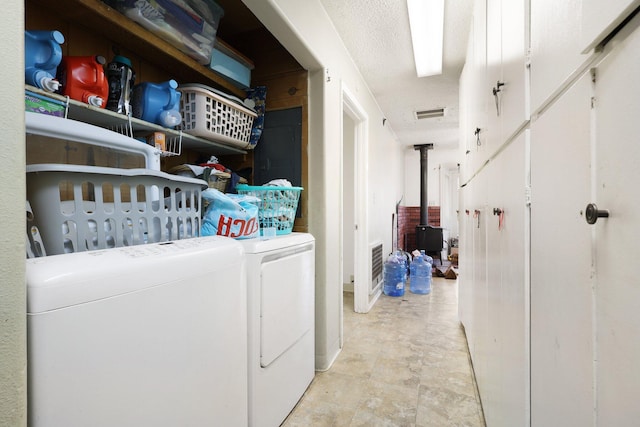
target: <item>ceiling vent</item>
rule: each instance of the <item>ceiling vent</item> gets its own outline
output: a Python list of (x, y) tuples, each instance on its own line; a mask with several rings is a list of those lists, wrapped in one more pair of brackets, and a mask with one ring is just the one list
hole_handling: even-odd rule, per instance
[(440, 108), (438, 109), (426, 110), (420, 111), (416, 111), (415, 113), (416, 119), (421, 120), (421, 119), (425, 119), (443, 117), (444, 115), (445, 110), (444, 108)]

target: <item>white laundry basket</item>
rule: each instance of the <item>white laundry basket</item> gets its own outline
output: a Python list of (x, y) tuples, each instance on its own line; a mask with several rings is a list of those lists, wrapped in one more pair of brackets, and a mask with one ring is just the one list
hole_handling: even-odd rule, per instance
[(33, 210), (35, 224), (39, 229), (47, 255), (51, 255), (177, 240), (199, 236), (201, 221), (201, 191), (209, 186), (205, 181), (193, 178), (183, 177), (145, 169), (123, 169), (57, 164), (27, 165), (27, 198)]
[(217, 141), (236, 147), (245, 149), (250, 148), (250, 140), (253, 123), (257, 113), (215, 92), (213, 88), (197, 84), (181, 85), (178, 89), (182, 94), (181, 98), (182, 130), (186, 133), (206, 139)]

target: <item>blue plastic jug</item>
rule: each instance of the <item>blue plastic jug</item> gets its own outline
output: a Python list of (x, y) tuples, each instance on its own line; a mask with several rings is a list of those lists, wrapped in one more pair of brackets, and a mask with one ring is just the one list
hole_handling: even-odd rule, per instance
[(132, 97), (132, 115), (137, 118), (169, 128), (173, 128), (181, 123), (182, 117), (179, 111), (181, 92), (177, 91), (178, 83), (172, 79), (166, 82), (158, 83), (144, 82), (134, 86)]
[(61, 45), (65, 40), (63, 34), (56, 30), (39, 30), (35, 31), (25, 31), (25, 83), (50, 92), (55, 92), (59, 90), (61, 84), (55, 79), (57, 72), (57, 68), (62, 59), (62, 50)]
[(391, 254), (383, 265), (383, 293), (388, 296), (397, 297), (404, 295), (406, 269), (399, 258), (395, 254)]
[(426, 256), (425, 250), (420, 250), (420, 252), (422, 256), (425, 260), (427, 262), (433, 266), (433, 259), (431, 256), (427, 255)]
[(403, 266), (404, 278), (405, 283), (408, 278), (409, 274), (409, 262), (407, 258), (407, 254), (403, 251), (399, 249), (397, 249), (394, 253), (395, 255)]
[(432, 265), (426, 261), (424, 254), (423, 256), (422, 254), (415, 257), (411, 264), (410, 291), (415, 294), (429, 294), (431, 289), (432, 269)]

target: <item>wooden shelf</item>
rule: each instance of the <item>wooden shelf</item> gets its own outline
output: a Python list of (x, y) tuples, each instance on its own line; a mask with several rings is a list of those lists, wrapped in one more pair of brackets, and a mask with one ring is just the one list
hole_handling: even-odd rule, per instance
[(59, 2), (52, 2), (48, 0), (26, 0), (27, 7), (36, 7), (48, 10), (53, 15), (87, 28), (93, 32), (124, 46), (133, 51), (146, 61), (157, 66), (172, 75), (178, 76), (183, 82), (197, 82), (215, 87), (240, 97), (244, 98), (245, 92), (220, 76), (206, 66), (201, 64), (181, 51), (171, 44), (131, 20), (116, 10), (99, 0), (66, 0), (62, 6)]

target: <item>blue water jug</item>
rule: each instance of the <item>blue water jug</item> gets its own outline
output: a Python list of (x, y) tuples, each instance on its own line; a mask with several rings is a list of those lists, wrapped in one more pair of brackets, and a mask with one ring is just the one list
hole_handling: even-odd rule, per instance
[(427, 262), (424, 255), (420, 255), (415, 257), (411, 265), (410, 291), (415, 294), (429, 294), (431, 289), (432, 269), (432, 265)]
[(417, 261), (420, 256), (421, 255), (415, 255), (413, 259), (410, 263), (410, 271), (409, 276), (411, 279), (414, 275), (415, 277), (415, 271), (417, 263)]
[(173, 128), (181, 123), (182, 117), (179, 111), (181, 92), (177, 91), (178, 83), (172, 79), (166, 82), (158, 83), (145, 82), (134, 86), (132, 97), (132, 115), (137, 118), (169, 128)]
[(425, 251), (424, 250), (420, 250), (420, 252), (422, 256), (425, 260), (427, 262), (433, 266), (433, 258), (430, 256), (426, 255)]
[(407, 254), (403, 251), (399, 249), (397, 249), (394, 253), (402, 265), (403, 269), (404, 276), (404, 281), (405, 283), (408, 278), (409, 274), (409, 262), (407, 258)]
[(430, 277), (432, 277), (433, 265), (434, 264), (433, 259), (431, 256), (427, 255), (426, 254), (424, 250), (421, 250), (421, 255), (422, 253), (423, 258), (429, 265)]
[(36, 31), (25, 31), (25, 83), (50, 92), (55, 92), (59, 90), (61, 84), (55, 79), (57, 72), (57, 68), (62, 59), (62, 50), (61, 45), (65, 40), (63, 34), (56, 30), (40, 30)]
[(395, 254), (391, 254), (383, 265), (383, 291), (386, 296), (396, 297), (403, 296), (405, 287), (405, 272), (406, 270), (401, 261)]

